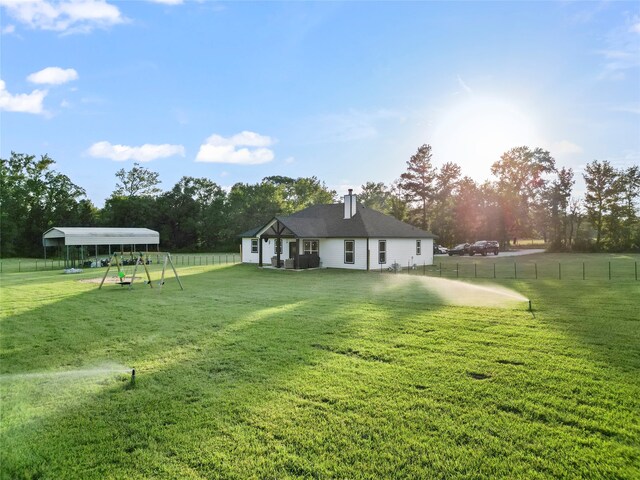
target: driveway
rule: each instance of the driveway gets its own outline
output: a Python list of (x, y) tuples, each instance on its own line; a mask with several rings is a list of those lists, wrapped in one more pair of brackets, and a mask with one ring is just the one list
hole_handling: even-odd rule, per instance
[[(459, 258), (492, 258), (507, 257), (520, 256), (539, 253), (543, 253), (546, 251), (543, 249), (521, 249), (523, 250), (505, 251), (501, 251), (497, 257), (492, 254), (489, 254), (485, 257), (479, 254), (473, 256), (465, 255), (461, 257), (456, 255), (452, 257)], [(440, 256), (449, 256), (444, 254), (442, 255), (434, 255), (434, 259)]]

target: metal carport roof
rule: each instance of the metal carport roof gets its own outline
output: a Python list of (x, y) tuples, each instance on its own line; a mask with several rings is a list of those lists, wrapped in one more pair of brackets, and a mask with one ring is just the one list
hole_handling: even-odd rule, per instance
[(97, 227), (54, 227), (43, 233), (43, 246), (85, 246), (108, 245), (159, 245), (159, 232), (144, 228), (119, 228)]

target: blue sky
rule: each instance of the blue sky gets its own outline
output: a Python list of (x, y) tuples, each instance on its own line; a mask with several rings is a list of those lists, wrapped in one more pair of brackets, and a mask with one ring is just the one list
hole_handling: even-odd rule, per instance
[(524, 145), (549, 149), (559, 165), (573, 168), (578, 175), (585, 164), (595, 159), (608, 160), (620, 168), (640, 163), (640, 4), (633, 2), (259, 2), (64, 0), (0, 0), (0, 155), (7, 159), (11, 151), (40, 155), (48, 153), (57, 163), (55, 168), (86, 189), (90, 199), (100, 207), (115, 188), (115, 172), (136, 162), (160, 173), (163, 189), (169, 189), (184, 175), (209, 178), (225, 188), (237, 182), (257, 182), (267, 175), (315, 176), (340, 193), (369, 181), (391, 183), (404, 171), (409, 157), (424, 143), (431, 143), (436, 166), (450, 160), (461, 165), (463, 173), (479, 180), (490, 178), (490, 166), (508, 148)]

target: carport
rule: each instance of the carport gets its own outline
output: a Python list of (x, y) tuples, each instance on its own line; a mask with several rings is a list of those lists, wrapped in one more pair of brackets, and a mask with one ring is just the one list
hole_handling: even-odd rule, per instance
[[(120, 228), (98, 227), (53, 227), (43, 234), (44, 259), (47, 255), (47, 247), (57, 247), (64, 250), (65, 268), (74, 266), (76, 260), (82, 263), (85, 259), (85, 247), (95, 247), (95, 260), (98, 264), (98, 250), (100, 246), (107, 246), (109, 256), (111, 255), (112, 247), (115, 246), (117, 251), (123, 252), (127, 247), (129, 252), (142, 251), (149, 252), (149, 246), (156, 246), (155, 250), (159, 252), (159, 232), (144, 228)], [(86, 260), (90, 259), (88, 254)], [(74, 250), (69, 247), (76, 247)]]

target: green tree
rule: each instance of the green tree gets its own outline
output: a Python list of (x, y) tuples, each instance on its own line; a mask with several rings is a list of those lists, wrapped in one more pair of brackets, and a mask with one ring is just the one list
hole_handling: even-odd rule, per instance
[(547, 181), (544, 176), (555, 171), (555, 161), (548, 151), (539, 148), (531, 149), (526, 146), (514, 148), (503, 154), (500, 160), (494, 163), (491, 168), (491, 172), (497, 179), (496, 188), (500, 198), (501, 223), (500, 228), (500, 237), (504, 243), (510, 238), (533, 234), (533, 212), (544, 204), (543, 195)]
[(88, 200), (80, 200), (86, 194), (83, 189), (75, 184), (65, 175), (50, 169), (56, 163), (46, 154), (37, 159), (36, 156), (12, 152), (10, 159), (0, 159), (0, 219), (1, 223), (0, 250), (3, 256), (22, 255), (38, 255), (42, 250), (42, 233), (54, 226), (67, 226), (77, 224), (80, 214), (87, 204)]
[(390, 192), (390, 214), (399, 221), (407, 221), (409, 214), (409, 205), (399, 180), (396, 180), (391, 186), (389, 190)]
[(407, 171), (400, 176), (399, 184), (408, 201), (415, 207), (414, 212), (417, 216), (412, 222), (424, 230), (429, 230), (429, 215), (428, 215), (430, 203), (434, 197), (436, 188), (435, 184), (437, 177), (437, 172), (432, 163), (432, 149), (430, 145), (424, 144), (418, 148), (417, 152), (407, 161)]
[(548, 215), (552, 238), (552, 248), (559, 250), (569, 247), (568, 241), (569, 217), (569, 203), (571, 196), (573, 186), (575, 182), (573, 178), (573, 170), (564, 167), (556, 172), (556, 177), (551, 181), (545, 194), (545, 199), (547, 203), (547, 208), (544, 215)]
[(358, 201), (364, 206), (386, 214), (390, 214), (392, 210), (392, 192), (387, 188), (383, 182), (379, 182), (377, 183), (369, 181), (362, 185), (360, 194), (358, 196)]
[(308, 177), (302, 177), (295, 179), (284, 176), (270, 176), (263, 179), (263, 183), (268, 183), (274, 185), (278, 191), (277, 195), (282, 204), (282, 214), (290, 214), (308, 207), (312, 205), (323, 204), (329, 204), (335, 202), (336, 192), (328, 189), (324, 183), (318, 180), (316, 176)]
[(110, 227), (120, 227), (157, 228), (159, 211), (158, 206), (158, 196), (162, 191), (158, 186), (161, 182), (159, 178), (159, 174), (144, 167), (140, 167), (138, 163), (134, 163), (133, 169), (127, 171), (123, 169), (118, 170), (115, 175), (117, 180), (115, 189), (110, 197), (106, 200), (103, 208), (100, 213), (101, 224)]
[(158, 226), (169, 247), (179, 249), (200, 250), (213, 249), (219, 246), (223, 240), (226, 226), (225, 193), (220, 187), (209, 179), (189, 177), (184, 176), (169, 192), (164, 193), (158, 200), (158, 207), (159, 213)]
[(144, 167), (141, 167), (138, 163), (134, 163), (132, 169), (127, 171), (123, 168), (117, 171), (115, 175), (119, 181), (116, 185), (116, 189), (112, 195), (117, 196), (131, 197), (135, 196), (144, 196), (155, 197), (163, 192), (158, 186), (161, 182), (159, 179), (159, 173), (150, 170)]
[(436, 172), (435, 190), (430, 211), (430, 220), (431, 228), (439, 237), (440, 243), (448, 244), (452, 243), (455, 236), (455, 226), (456, 222), (454, 208), (455, 203), (454, 192), (458, 187), (460, 181), (461, 169), (457, 164), (451, 162), (447, 162)]
[(620, 184), (618, 180), (618, 173), (614, 167), (607, 161), (600, 162), (595, 160), (586, 165), (583, 175), (586, 187), (586, 192), (584, 201), (587, 217), (592, 226), (596, 232), (596, 242), (595, 246), (597, 250), (601, 250), (603, 237), (606, 235), (606, 227), (608, 222), (610, 227), (617, 222), (612, 222), (611, 216), (615, 211), (615, 207), (620, 195)]
[(282, 190), (272, 182), (262, 182), (258, 184), (235, 183), (227, 195), (229, 214), (229, 229), (226, 233), (226, 238), (231, 238), (245, 231), (265, 224), (273, 217), (286, 211), (286, 206), (281, 194)]

